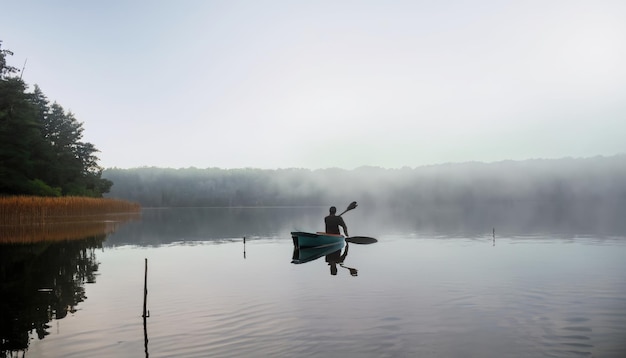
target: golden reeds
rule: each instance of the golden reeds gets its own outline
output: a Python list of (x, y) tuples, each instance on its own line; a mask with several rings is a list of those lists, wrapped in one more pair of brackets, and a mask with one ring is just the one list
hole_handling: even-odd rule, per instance
[(64, 197), (56, 198), (46, 197), (16, 196), (14, 197), (0, 197), (0, 243), (27, 243), (76, 239), (102, 234), (107, 234), (115, 231), (119, 223), (137, 218), (141, 209), (139, 204), (121, 200), (83, 197)]

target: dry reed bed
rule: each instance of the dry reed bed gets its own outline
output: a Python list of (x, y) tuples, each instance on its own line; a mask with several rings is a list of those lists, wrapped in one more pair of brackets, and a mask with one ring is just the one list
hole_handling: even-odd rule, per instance
[(44, 197), (22, 196), (14, 196), (12, 197), (0, 197), (0, 225), (32, 225), (43, 224), (50, 221), (64, 221), (68, 218), (121, 213), (139, 213), (141, 209), (139, 204), (117, 199), (91, 198), (85, 197)]

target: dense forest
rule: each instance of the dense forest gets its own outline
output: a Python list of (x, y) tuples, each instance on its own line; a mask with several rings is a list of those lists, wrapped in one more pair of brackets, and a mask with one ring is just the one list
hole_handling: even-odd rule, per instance
[(7, 64), (7, 58), (13, 52), (1, 48), (2, 43), (0, 40), (0, 195), (9, 195), (22, 194), (48, 196), (75, 195), (97, 197), (109, 191), (112, 181), (101, 178), (102, 168), (98, 166), (97, 150), (92, 143), (82, 141), (83, 131), (82, 123), (77, 120), (74, 115), (55, 102), (51, 104), (37, 84), (31, 93), (27, 91), (28, 87), (18, 74), (20, 70)]
[(352, 220), (366, 219), (375, 222), (381, 222), (393, 217), (392, 221), (413, 227), (438, 229), (483, 230), (496, 226), (522, 231), (530, 227), (589, 232), (626, 233), (626, 221), (622, 218), (626, 209), (626, 154), (609, 157), (551, 159), (434, 165), (415, 168), (391, 169), (364, 167), (352, 170), (334, 169), (313, 170), (303, 169), (281, 169), (273, 170), (251, 169), (166, 169), (162, 168), (106, 169), (102, 176), (116, 183), (108, 195), (137, 202), (146, 207), (188, 207), (305, 206), (343, 206), (355, 200), (359, 202), (359, 215), (351, 214)]
[(499, 225), (535, 227), (583, 228), (590, 231), (608, 229), (612, 232), (626, 232), (626, 221), (622, 218), (626, 209), (626, 154), (611, 157), (546, 159), (489, 163), (460, 163), (398, 169), (363, 167), (352, 170), (334, 169), (313, 170), (303, 169), (281, 169), (273, 170), (251, 169), (169, 169), (149, 167), (130, 169), (106, 169), (102, 176), (115, 182), (109, 195), (137, 202), (146, 207), (184, 207), (313, 206), (346, 205), (354, 200), (358, 201), (361, 215), (382, 220), (387, 216), (421, 227), (451, 227), (484, 229), (486, 225)]
[(176, 169), (149, 167), (130, 169), (106, 169), (103, 176), (116, 183), (111, 192), (111, 196), (132, 200), (149, 207), (179, 207), (200, 206), (227, 207), (256, 206), (305, 206), (326, 205), (331, 202), (370, 201), (370, 205), (402, 207), (439, 207), (447, 205), (470, 207), (474, 205), (498, 205), (531, 202), (565, 206), (576, 203), (621, 205), (626, 203), (626, 154), (617, 156), (576, 159), (570, 158), (562, 159), (450, 164), (398, 169), (386, 169), (374, 167), (363, 167), (352, 170), (336, 169), (309, 170), (305, 169), (242, 169), (196, 168)]

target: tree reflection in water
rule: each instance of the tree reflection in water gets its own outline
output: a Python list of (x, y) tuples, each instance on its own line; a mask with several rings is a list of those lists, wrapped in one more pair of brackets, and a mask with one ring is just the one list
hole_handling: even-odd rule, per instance
[(74, 312), (76, 305), (86, 299), (84, 285), (94, 282), (98, 266), (95, 255), (95, 249), (102, 247), (107, 234), (102, 234), (83, 239), (58, 242), (43, 242), (31, 244), (16, 244), (0, 245), (0, 357), (12, 357), (28, 349), (30, 332), (35, 332), (38, 338), (42, 339), (49, 334), (49, 322), (54, 319), (61, 319)]

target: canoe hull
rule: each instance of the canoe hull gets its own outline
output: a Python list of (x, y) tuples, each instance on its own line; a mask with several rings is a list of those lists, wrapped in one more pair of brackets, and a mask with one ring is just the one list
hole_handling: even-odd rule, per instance
[(341, 250), (344, 246), (344, 242), (340, 242), (333, 245), (320, 247), (304, 248), (294, 248), (292, 258), (292, 264), (302, 264), (308, 262), (313, 261), (330, 254), (336, 251)]
[(295, 248), (304, 248), (323, 247), (335, 245), (340, 243), (343, 244), (344, 242), (344, 236), (324, 233), (291, 232), (293, 243)]

